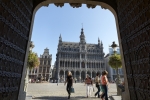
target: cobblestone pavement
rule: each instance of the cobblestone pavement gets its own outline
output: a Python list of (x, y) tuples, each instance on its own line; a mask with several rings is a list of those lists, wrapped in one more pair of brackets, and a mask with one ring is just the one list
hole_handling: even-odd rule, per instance
[[(26, 100), (67, 100), (67, 97), (68, 95), (66, 91), (66, 87), (63, 83), (59, 83), (57, 87), (57, 84), (55, 83), (30, 83), (29, 85), (28, 83), (28, 88), (27, 92), (28, 91), (26, 96)], [(75, 89), (75, 93), (72, 93), (71, 96), (70, 100), (100, 100), (100, 98), (98, 98), (94, 97), (94, 93), (98, 90), (97, 89), (94, 84), (93, 86), (94, 88), (94, 92), (92, 92), (92, 96), (88, 98), (86, 98), (86, 85), (85, 87), (83, 83), (77, 83), (73, 85), (74, 89)], [(117, 91), (116, 89), (116, 85), (114, 84), (110, 84), (109, 87), (108, 94), (109, 96), (114, 95), (116, 95)], [(110, 97), (109, 100), (111, 100)]]

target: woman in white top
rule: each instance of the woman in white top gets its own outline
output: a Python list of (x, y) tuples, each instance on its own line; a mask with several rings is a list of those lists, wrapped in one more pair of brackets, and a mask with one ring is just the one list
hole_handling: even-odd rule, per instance
[(86, 92), (87, 98), (91, 96), (92, 86), (93, 85), (92, 80), (87, 73), (87, 78), (85, 80), (86, 88)]

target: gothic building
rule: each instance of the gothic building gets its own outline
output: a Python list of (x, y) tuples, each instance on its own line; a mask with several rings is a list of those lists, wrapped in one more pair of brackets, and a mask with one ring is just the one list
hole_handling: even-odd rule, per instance
[(52, 56), (53, 55), (49, 54), (49, 49), (45, 48), (47, 49), (44, 49), (44, 51), (43, 55), (40, 55), (40, 63), (38, 73), (38, 78), (40, 78), (40, 80), (46, 81), (50, 80), (50, 79), (52, 76), (51, 66)]
[(86, 74), (89, 74), (92, 78), (95, 77), (97, 72), (101, 73), (104, 69), (105, 70), (104, 62), (104, 58), (103, 45), (102, 40), (101, 43), (98, 37), (98, 44), (94, 44), (86, 43), (85, 36), (82, 27), (81, 31), (80, 40), (80, 42), (66, 42), (62, 41), (62, 38), (60, 34), (59, 40), (57, 52), (56, 57), (56, 76), (60, 82), (64, 81), (66, 77), (67, 73), (67, 71), (71, 71), (74, 79), (75, 79), (78, 81), (84, 81)]

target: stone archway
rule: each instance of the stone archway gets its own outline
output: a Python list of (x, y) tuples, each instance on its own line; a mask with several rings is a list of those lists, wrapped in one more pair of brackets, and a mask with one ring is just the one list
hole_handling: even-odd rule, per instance
[(67, 78), (68, 70), (66, 70), (65, 73), (65, 80)]
[(102, 73), (100, 71), (96, 72), (99, 73), (100, 77)]
[(87, 71), (87, 73), (92, 79), (91, 75), (91, 72), (89, 71)]
[(77, 82), (79, 82), (81, 77), (80, 76), (80, 72), (78, 71), (76, 71), (76, 76)]
[[(6, 80), (14, 80), (8, 82), (4, 80), (2, 81), (3, 85), (1, 86), (4, 90), (0, 94), (2, 97), (2, 99), (6, 99), (6, 98), (14, 100), (24, 100), (20, 97), (23, 97), (21, 93), (24, 91), (24, 81), (25, 77), (26, 65), (24, 62), (26, 62), (29, 48), (29, 42), (31, 39), (31, 35), (33, 24), (34, 16), (37, 10), (42, 6), (48, 6), (48, 4), (53, 3), (57, 6), (62, 7), (64, 2), (70, 3), (71, 7), (80, 7), (82, 3), (87, 4), (87, 7), (95, 7), (95, 5), (100, 5), (104, 8), (109, 9), (114, 15), (116, 19), (117, 28), (122, 58), (125, 63), (123, 61), (123, 68), (125, 75), (125, 82), (126, 86), (125, 87), (126, 93), (128, 98), (125, 98), (125, 100), (130, 100), (128, 99), (134, 100), (140, 97), (140, 99), (149, 99), (148, 95), (150, 95), (150, 93), (144, 91), (148, 91), (149, 84), (145, 85), (145, 83), (149, 83), (149, 80), (144, 80), (144, 82), (140, 82), (140, 86), (135, 82), (143, 76), (149, 79), (149, 70), (146, 68), (149, 68), (149, 62), (147, 62), (147, 59), (150, 59), (150, 57), (143, 56), (140, 54), (146, 54), (144, 53), (148, 51), (145, 49), (139, 49), (139, 46), (141, 46), (141, 43), (148, 42), (150, 36), (149, 32), (150, 30), (149, 25), (150, 21), (149, 20), (150, 16), (149, 11), (149, 7), (150, 3), (149, 0), (144, 0), (139, 1), (135, 0), (106, 0), (102, 2), (102, 0), (91, 1), (85, 0), (79, 0), (81, 1), (75, 0), (74, 1), (70, 0), (21, 0), (17, 2), (11, 1), (7, 1), (3, 0), (5, 1), (0, 1), (0, 12), (2, 12), (0, 15), (0, 28), (1, 26), (0, 33), (0, 65), (3, 65), (4, 69), (1, 70), (1, 78), (6, 75)], [(10, 84), (10, 90), (4, 94), (1, 94), (6, 90), (5, 84)], [(17, 88), (16, 90), (12, 90), (13, 86)], [(12, 91), (15, 95), (10, 95)], [(140, 55), (136, 55), (139, 51)], [(141, 62), (143, 64), (136, 65)], [(135, 55), (140, 57), (135, 58)], [(5, 70), (6, 65), (8, 70)], [(9, 74), (5, 73), (3, 72), (8, 72)], [(15, 78), (11, 77), (15, 75)], [(129, 83), (129, 88), (127, 87)], [(146, 47), (149, 49), (150, 47)], [(139, 89), (140, 91), (136, 90)], [(148, 53), (149, 55), (149, 50)], [(148, 73), (143, 73), (146, 72)]]
[(96, 72), (94, 70), (92, 73), (92, 78), (95, 78), (96, 76)]
[(85, 71), (82, 71), (81, 74), (81, 82), (84, 82), (85, 78), (86, 78), (85, 73)]

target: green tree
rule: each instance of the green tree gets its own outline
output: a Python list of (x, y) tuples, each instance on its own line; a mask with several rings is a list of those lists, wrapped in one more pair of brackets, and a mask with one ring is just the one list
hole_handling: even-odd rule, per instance
[(114, 54), (110, 56), (109, 59), (109, 65), (114, 69), (122, 68), (121, 56), (118, 54)]
[(29, 51), (28, 59), (27, 63), (27, 67), (30, 69), (34, 68), (39, 66), (39, 60), (37, 54), (31, 51)]
[[(118, 68), (121, 68), (122, 67), (121, 56), (117, 54), (114, 52), (114, 54), (110, 56), (109, 60), (109, 64), (112, 68), (116, 69), (117, 73), (117, 76), (116, 85), (119, 84), (120, 84), (120, 76), (118, 72)], [(119, 88), (118, 87), (117, 85), (117, 95), (121, 95), (121, 92)]]

